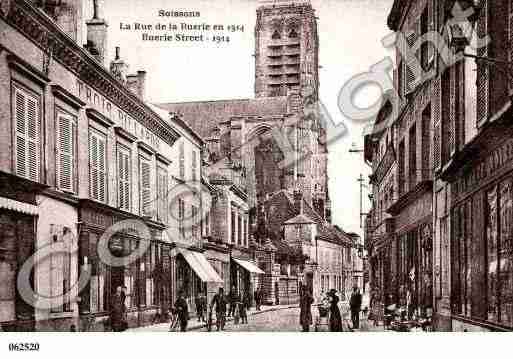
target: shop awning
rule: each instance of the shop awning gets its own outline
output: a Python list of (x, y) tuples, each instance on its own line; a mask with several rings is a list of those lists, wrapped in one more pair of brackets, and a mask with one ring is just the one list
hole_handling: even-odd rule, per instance
[(39, 215), (38, 214), (38, 207), (34, 205), (29, 204), (6, 198), (2, 197), (0, 197), (0, 209), (5, 209), (25, 214), (35, 216)]
[(259, 274), (265, 274), (265, 272), (263, 271), (254, 264), (248, 261), (237, 259), (233, 258), (233, 260), (245, 269), (252, 273)]
[(203, 282), (210, 283), (223, 283), (223, 281), (215, 270), (202, 253), (200, 253), (181, 248), (177, 249), (181, 255), (182, 254), (187, 262), (194, 271)]

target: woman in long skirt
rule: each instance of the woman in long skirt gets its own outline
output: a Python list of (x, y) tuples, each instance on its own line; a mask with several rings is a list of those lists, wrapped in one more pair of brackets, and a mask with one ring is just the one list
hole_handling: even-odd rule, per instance
[(342, 324), (341, 314), (338, 306), (339, 298), (336, 294), (336, 290), (332, 289), (328, 294), (330, 298), (330, 312), (329, 327), (331, 332), (339, 332), (343, 331)]

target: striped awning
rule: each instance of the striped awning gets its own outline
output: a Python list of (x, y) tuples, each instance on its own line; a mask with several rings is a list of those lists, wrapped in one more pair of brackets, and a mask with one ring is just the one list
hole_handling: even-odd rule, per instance
[(192, 251), (182, 248), (178, 248), (178, 252), (183, 255), (183, 256), (189, 265), (203, 282), (210, 283), (223, 283), (223, 281), (215, 270), (202, 253)]
[(37, 206), (2, 197), (0, 197), (0, 209), (5, 209), (29, 215), (37, 216), (38, 214), (38, 208)]
[(263, 271), (254, 264), (251, 262), (243, 260), (233, 258), (234, 261), (245, 269), (252, 273), (259, 274), (265, 274), (265, 272)]

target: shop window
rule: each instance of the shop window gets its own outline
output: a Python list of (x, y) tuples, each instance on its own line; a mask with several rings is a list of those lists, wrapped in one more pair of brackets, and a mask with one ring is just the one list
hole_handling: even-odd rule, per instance
[(92, 199), (105, 203), (107, 200), (107, 173), (106, 150), (106, 136), (95, 130), (91, 129), (90, 133), (89, 144), (90, 172), (90, 195)]
[(37, 182), (40, 180), (40, 165), (41, 161), (40, 144), (40, 121), (41, 116), (40, 105), (40, 97), (17, 85), (13, 85), (13, 109), (15, 133), (15, 166), (17, 175), (31, 180)]
[(58, 112), (56, 121), (57, 129), (56, 145), (57, 155), (56, 164), (57, 162), (57, 186), (60, 190), (75, 193), (76, 173), (76, 165), (75, 161), (76, 157), (76, 133), (77, 127), (76, 122), (76, 118), (66, 113)]
[(71, 241), (73, 237), (68, 228), (63, 231), (60, 231), (52, 235), (52, 246), (56, 248), (61, 248), (61, 244), (64, 250), (52, 250), (50, 257), (50, 291), (51, 297), (55, 299), (54, 305), (52, 305), (51, 313), (56, 313), (67, 312), (71, 311), (70, 295), (69, 294), (71, 287)]
[(131, 157), (130, 150), (123, 146), (118, 145), (117, 155), (118, 163), (118, 207), (126, 211), (131, 211)]

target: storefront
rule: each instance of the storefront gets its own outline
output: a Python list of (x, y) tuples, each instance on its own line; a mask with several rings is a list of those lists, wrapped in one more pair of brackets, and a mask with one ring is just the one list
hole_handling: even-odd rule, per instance
[[(36, 245), (36, 231), (38, 222), (39, 210), (37, 206), (36, 194), (47, 187), (37, 183), (0, 172), (0, 220), (0, 329), (4, 331), (32, 331), (36, 329), (36, 314), (34, 306), (24, 301), (21, 297), (16, 284), (18, 274), (21, 267), (34, 253)], [(30, 276), (30, 284), (34, 289), (34, 269)]]
[(203, 253), (192, 249), (176, 248), (174, 252), (174, 256), (176, 269), (176, 294), (182, 294), (185, 298), (188, 304), (190, 312), (196, 312), (195, 300), (199, 293), (207, 296), (208, 301), (212, 295), (208, 295), (208, 293), (214, 293), (219, 287), (223, 286), (223, 280), (209, 262)]
[(510, 124), (493, 124), (470, 144), (467, 150), (479, 149), (469, 162), (456, 161), (444, 175), (451, 184), (451, 226), (450, 237), (451, 279), (451, 300), (452, 330), (459, 331), (511, 330), (513, 326), (513, 163), (513, 135)]
[[(3, 331), (30, 331), (34, 329), (35, 312), (33, 307), (21, 299), (16, 288), (16, 281), (18, 272), (20, 268), (33, 253), (35, 240), (35, 217), (20, 207), (25, 207), (19, 202), (0, 198), (0, 233), (0, 326)], [(17, 208), (17, 210), (9, 210), (5, 208)], [(19, 209), (24, 212), (18, 212)]]
[(172, 285), (173, 281), (171, 267), (172, 263), (169, 258), (170, 245), (161, 241), (162, 232), (165, 228), (157, 223), (145, 221), (150, 233), (150, 244), (136, 228), (129, 228), (119, 231), (112, 236), (108, 243), (108, 250), (112, 256), (120, 258), (127, 258), (143, 245), (147, 249), (142, 255), (133, 261), (122, 266), (112, 266), (107, 263), (103, 263), (98, 254), (99, 242), (101, 237), (110, 226), (124, 220), (137, 218), (124, 212), (119, 212), (98, 203), (83, 199), (80, 204), (79, 216), (80, 220), (79, 251), (79, 266), (81, 270), (89, 271), (91, 277), (89, 283), (80, 295), (80, 330), (87, 331), (103, 330), (108, 329), (108, 318), (112, 297), (118, 287), (125, 287), (128, 327), (139, 327), (154, 322), (160, 314), (166, 312), (171, 304), (173, 289)]
[(244, 293), (248, 293), (252, 299), (255, 291), (259, 284), (258, 285), (259, 276), (265, 274), (257, 265), (250, 261), (236, 258), (232, 258), (232, 284), (240, 294)]

